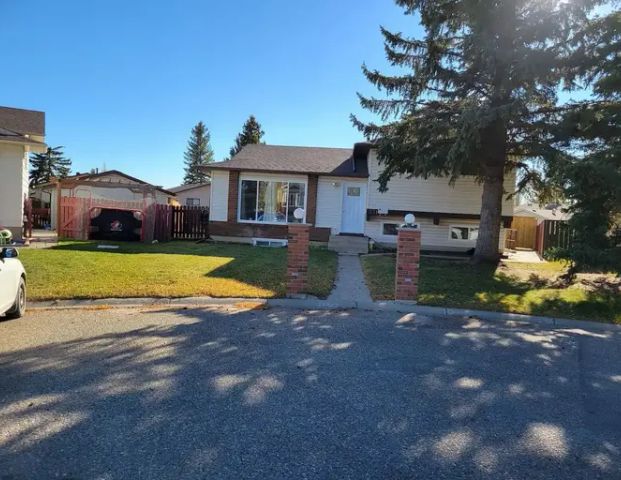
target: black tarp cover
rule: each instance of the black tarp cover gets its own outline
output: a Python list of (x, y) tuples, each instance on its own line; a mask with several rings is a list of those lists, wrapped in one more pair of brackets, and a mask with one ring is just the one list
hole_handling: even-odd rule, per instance
[(90, 238), (96, 240), (129, 241), (141, 241), (142, 225), (142, 213), (138, 211), (104, 208), (96, 208), (91, 210), (90, 231)]

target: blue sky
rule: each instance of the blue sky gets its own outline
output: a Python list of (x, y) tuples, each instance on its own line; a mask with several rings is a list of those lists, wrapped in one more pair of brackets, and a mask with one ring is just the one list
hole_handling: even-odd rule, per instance
[(277, 144), (348, 147), (362, 138), (349, 122), (349, 114), (361, 112), (355, 92), (375, 93), (360, 71), (361, 63), (380, 69), (386, 66), (379, 26), (414, 33), (419, 28), (414, 18), (405, 16), (392, 0), (325, 0), (151, 1), (0, 0), (0, 41), (3, 47), (3, 65), (12, 67), (0, 76), (0, 105), (43, 110), (47, 115), (47, 141), (50, 146), (63, 145), (77, 172), (104, 165), (169, 188), (180, 183), (183, 176), (183, 153), (192, 126), (201, 119), (209, 127), (217, 160), (225, 157), (248, 114), (255, 114), (266, 132), (265, 142)]

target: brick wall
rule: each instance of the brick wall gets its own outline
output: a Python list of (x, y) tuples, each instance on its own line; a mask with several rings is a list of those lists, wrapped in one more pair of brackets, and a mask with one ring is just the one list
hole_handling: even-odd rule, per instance
[(309, 242), (310, 226), (306, 224), (291, 224), (288, 228), (287, 276), (287, 296), (298, 295), (307, 290), (309, 253)]
[(238, 197), (239, 181), (239, 171), (235, 171), (231, 170), (229, 173), (228, 203), (227, 221), (233, 223), (237, 222)]
[[(288, 235), (287, 225), (277, 225), (254, 223), (233, 223), (217, 221), (209, 221), (210, 235), (233, 237), (249, 237), (258, 238), (287, 239)], [(310, 227), (310, 241), (328, 243), (331, 231), (330, 228), (324, 227)]]
[(421, 237), (421, 230), (403, 228), (398, 230), (397, 247), (397, 255), (395, 285), (395, 299), (411, 301), (416, 300), (418, 291), (420, 255)]

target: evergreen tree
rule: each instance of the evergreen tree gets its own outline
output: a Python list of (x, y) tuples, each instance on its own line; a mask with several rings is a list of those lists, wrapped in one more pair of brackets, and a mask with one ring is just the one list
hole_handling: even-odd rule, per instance
[(40, 153), (32, 154), (30, 158), (30, 185), (35, 186), (50, 182), (53, 177), (58, 178), (65, 178), (70, 174), (71, 168), (71, 160), (65, 157), (62, 150), (64, 147), (59, 146), (52, 148), (48, 148), (45, 153)]
[(386, 98), (360, 97), (362, 106), (381, 117), (383, 124), (365, 123), (352, 116), (353, 123), (378, 147), (378, 158), (386, 167), (379, 179), (381, 189), (385, 189), (390, 178), (397, 173), (421, 177), (444, 176), (452, 183), (461, 175), (475, 175), (483, 186), (480, 226), (474, 257), (475, 261), (497, 261), (503, 194), (503, 180), (504, 174), (512, 169), (524, 169), (526, 182), (531, 179), (527, 160), (549, 161), (563, 154), (551, 138), (549, 124), (558, 116), (557, 93), (567, 59), (567, 43), (583, 25), (590, 10), (599, 1), (564, 2), (549, 0), (395, 0), (410, 16), (418, 15), (425, 33), (423, 38), (414, 38), (382, 28), (387, 58), (393, 66), (405, 69), (401, 75), (388, 75), (362, 67), (368, 81), (387, 93)]
[(573, 234), (572, 248), (560, 254), (571, 259), (575, 270), (586, 267), (620, 268), (609, 249), (613, 247), (609, 233), (621, 215), (621, 74), (621, 12), (615, 11), (605, 16), (591, 20), (577, 41), (568, 83), (585, 82), (592, 83), (593, 98), (574, 104), (564, 115), (556, 136), (568, 154), (551, 165), (548, 174), (562, 190), (569, 203), (569, 209), (573, 214), (570, 224)]
[(185, 169), (184, 184), (197, 184), (206, 182), (208, 176), (206, 172), (201, 168), (209, 163), (214, 161), (214, 156), (213, 151), (210, 145), (210, 133), (201, 120), (192, 129), (191, 135), (184, 157)]
[(254, 115), (250, 115), (244, 124), (241, 133), (236, 137), (235, 144), (230, 150), (230, 157), (235, 156), (245, 145), (252, 144), (258, 144), (262, 143), (261, 140), (265, 132), (261, 128), (261, 126), (256, 119)]

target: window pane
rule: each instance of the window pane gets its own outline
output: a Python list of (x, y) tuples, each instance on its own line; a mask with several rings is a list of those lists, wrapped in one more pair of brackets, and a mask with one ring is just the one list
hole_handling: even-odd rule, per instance
[(451, 239), (460, 240), (468, 240), (468, 236), (469, 230), (467, 227), (450, 227), (451, 237)]
[(257, 221), (265, 222), (286, 223), (287, 182), (271, 182), (259, 181), (258, 204)]
[(477, 227), (473, 227), (471, 228), (470, 229), (470, 234), (469, 236), (470, 240), (477, 240), (478, 238), (479, 228)]
[(347, 195), (350, 196), (360, 197), (361, 188), (359, 187), (348, 187), (347, 190)]
[(240, 219), (242, 220), (256, 220), (257, 181), (249, 180), (243, 180), (241, 186)]
[(398, 224), (392, 223), (384, 223), (383, 226), (383, 234), (386, 235), (397, 235), (398, 231), (397, 233)]
[(304, 219), (299, 220), (294, 217), (294, 211), (298, 208), (304, 209), (305, 199), (305, 184), (301, 183), (289, 183), (288, 199), (289, 199), (288, 211), (287, 220), (290, 223), (301, 223)]

